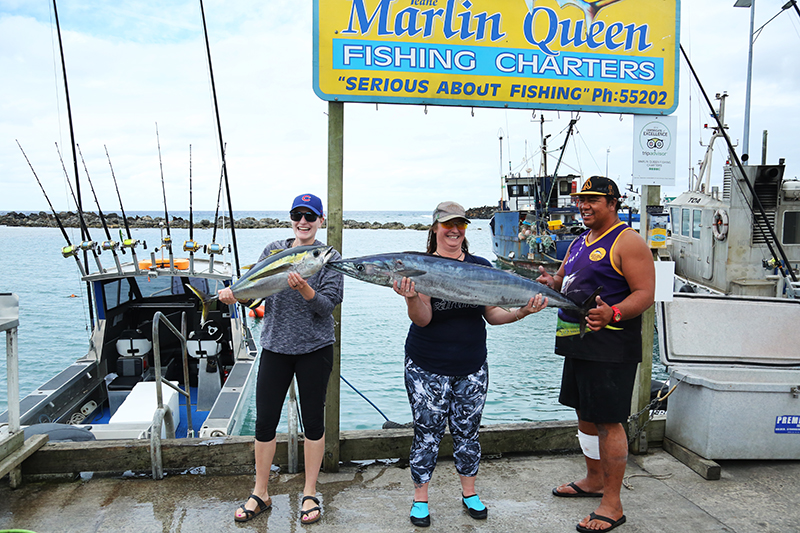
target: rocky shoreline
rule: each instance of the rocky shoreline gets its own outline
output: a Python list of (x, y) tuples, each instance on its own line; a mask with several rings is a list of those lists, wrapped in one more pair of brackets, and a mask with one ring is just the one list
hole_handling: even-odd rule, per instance
[[(12, 211), (0, 216), (0, 226), (21, 227), (58, 227), (56, 220), (52, 213), (43, 212), (27, 214)], [(347, 219), (343, 221), (344, 229), (407, 229), (427, 231), (431, 225), (416, 223), (407, 226), (398, 222), (381, 223), (377, 222), (361, 222)], [(235, 228), (243, 229), (290, 228), (292, 223), (272, 218), (263, 218), (245, 217), (235, 220)], [(126, 217), (130, 228), (158, 228), (164, 224), (164, 218), (147, 216)], [(80, 221), (76, 212), (58, 212), (58, 218), (65, 227), (80, 227)], [(493, 207), (486, 206), (467, 210), (467, 216), (474, 219), (489, 218), (494, 211)], [(112, 212), (104, 215), (109, 229), (124, 228), (124, 222), (120, 216)], [(98, 214), (86, 212), (82, 214), (88, 228), (101, 228), (102, 224)], [(178, 216), (169, 218), (170, 228), (189, 228), (189, 220)], [(196, 229), (213, 229), (213, 222), (206, 219), (193, 222)], [(230, 218), (219, 216), (219, 226), (230, 227)]]

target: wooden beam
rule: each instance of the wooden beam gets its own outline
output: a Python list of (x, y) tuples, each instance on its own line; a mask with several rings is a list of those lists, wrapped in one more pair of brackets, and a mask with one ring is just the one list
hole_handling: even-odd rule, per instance
[(18, 448), (3, 459), (0, 463), (0, 479), (7, 474), (11, 474), (11, 487), (16, 488), (21, 482), (21, 475), (14, 475), (14, 471), (28, 458), (47, 443), (49, 437), (44, 434), (38, 434), (32, 436), (25, 441), (22, 447)]
[(663, 440), (663, 446), (664, 450), (707, 480), (719, 480), (721, 476), (721, 469), (720, 465), (713, 461), (705, 458), (665, 437)]
[[(343, 162), (344, 104), (340, 102), (328, 102), (328, 198), (327, 243), (341, 253), (343, 240)], [(325, 418), (325, 451), (322, 465), (325, 472), (338, 472), (340, 457), (339, 443), (340, 437), (340, 385), (341, 353), (341, 305), (337, 305), (333, 312), (335, 323), (335, 338), (332, 370), (327, 388)]]

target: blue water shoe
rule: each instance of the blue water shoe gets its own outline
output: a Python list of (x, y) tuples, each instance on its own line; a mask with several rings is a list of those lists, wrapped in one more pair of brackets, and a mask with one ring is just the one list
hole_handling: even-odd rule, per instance
[(430, 516), (428, 506), (428, 502), (419, 502), (415, 501), (412, 506), (410, 514), (410, 520), (412, 524), (418, 527), (430, 527)]
[(472, 519), (486, 519), (488, 514), (487, 508), (484, 505), (477, 494), (465, 498), (462, 493), (462, 501)]

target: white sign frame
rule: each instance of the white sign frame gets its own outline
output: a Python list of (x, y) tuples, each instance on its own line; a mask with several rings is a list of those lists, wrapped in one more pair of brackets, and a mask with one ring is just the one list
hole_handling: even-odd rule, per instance
[(634, 120), (634, 128), (632, 152), (633, 156), (633, 185), (643, 185), (675, 186), (676, 176), (677, 136), (677, 116), (635, 115)]

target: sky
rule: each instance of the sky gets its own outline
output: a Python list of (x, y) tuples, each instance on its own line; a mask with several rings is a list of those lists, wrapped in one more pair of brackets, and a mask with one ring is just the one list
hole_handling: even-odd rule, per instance
[[(199, 1), (157, 1), (63, 0), (58, 5), (76, 141), (104, 212), (119, 211), (106, 149), (127, 211), (163, 210), (162, 173), (169, 211), (189, 210), (190, 149), (194, 210), (215, 210), (221, 162)], [(327, 199), (327, 103), (313, 93), (312, 1), (209, 0), (204, 3), (234, 211), (288, 210), (295, 195), (309, 191)], [(502, 173), (539, 170), (540, 118), (543, 112), (551, 149), (560, 145), (570, 112), (350, 103), (344, 105), (344, 210), (431, 210), (441, 200), (455, 200), (467, 207), (498, 204)], [(48, 205), (17, 143), (21, 145), (56, 210), (73, 209), (56, 147), (56, 142), (72, 175), (69, 125), (51, 0), (0, 0), (0, 211), (48, 211)], [(800, 175), (795, 143), (800, 106), (800, 65), (795, 52), (800, 45), (800, 17), (791, 9), (780, 12), (786, 0), (756, 0), (755, 28), (781, 12), (760, 34), (754, 44), (750, 147), (753, 163), (761, 160), (762, 131), (768, 130), (768, 164), (786, 158), (786, 179)], [(734, 0), (683, 0), (681, 8), (681, 41), (712, 102), (716, 93), (728, 92), (726, 119), (733, 142), (742, 144), (750, 9), (733, 8)], [(633, 115), (580, 113), (575, 143), (567, 149), (565, 172), (608, 175), (625, 188), (632, 180)], [(709, 140), (709, 112), (685, 63), (681, 58), (676, 187), (661, 187), (664, 195), (675, 195), (686, 189)], [(720, 183), (725, 148), (716, 146), (712, 185)], [(82, 181), (84, 209), (96, 210), (90, 188)]]

